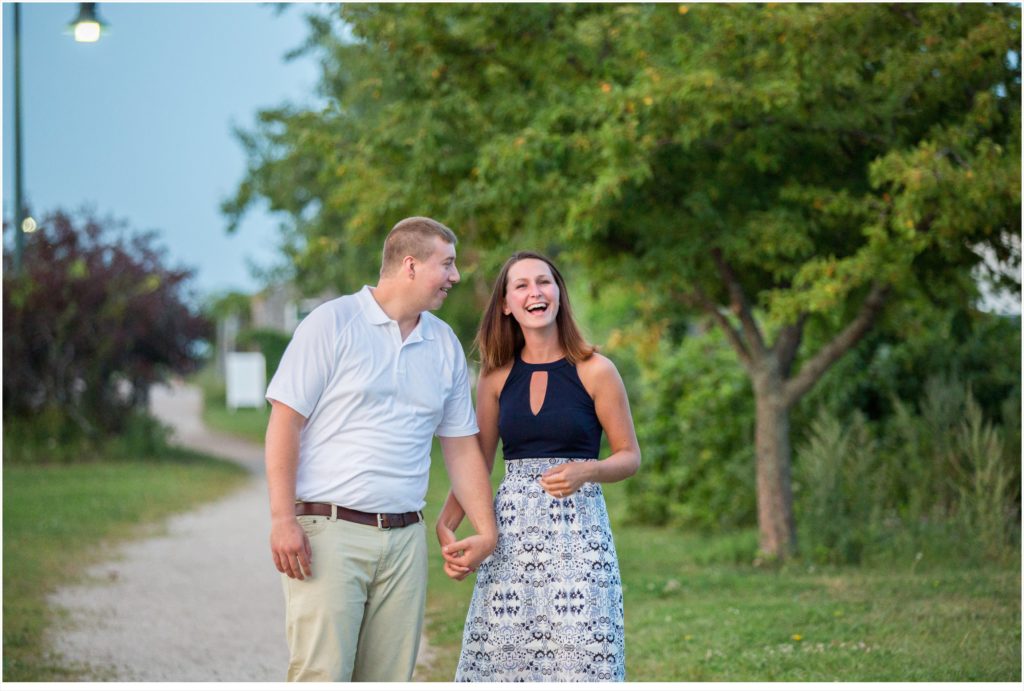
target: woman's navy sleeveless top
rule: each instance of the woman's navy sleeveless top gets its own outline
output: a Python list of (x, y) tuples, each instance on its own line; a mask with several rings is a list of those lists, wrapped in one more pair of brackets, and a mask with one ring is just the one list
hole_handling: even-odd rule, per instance
[[(499, 431), (503, 444), (504, 459), (545, 458), (576, 458), (597, 459), (600, 451), (602, 428), (597, 417), (593, 401), (580, 380), (576, 368), (564, 358), (551, 363), (531, 364), (523, 362), (518, 354), (499, 398)], [(540, 411), (535, 416), (530, 407), (530, 384), (533, 372), (548, 372), (547, 388)]]

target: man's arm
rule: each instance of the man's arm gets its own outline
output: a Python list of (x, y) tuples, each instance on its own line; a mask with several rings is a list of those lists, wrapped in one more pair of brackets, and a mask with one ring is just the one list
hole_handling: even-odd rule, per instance
[(272, 401), (272, 409), (267, 429), (265, 445), (265, 460), (272, 522), (270, 540), (273, 560), (277, 569), (292, 578), (304, 580), (304, 575), (311, 576), (311, 548), (308, 538), (296, 519), (294, 506), (300, 435), (307, 419), (290, 407), (278, 401)]
[[(480, 375), (477, 385), (477, 401), (476, 418), (480, 430), (477, 436), (488, 476), (492, 473), (498, 440), (498, 398), (494, 383), (496, 377), (493, 373), (489, 375)], [(438, 517), (438, 536), (442, 541), (442, 545), (447, 541), (454, 539), (454, 534), (465, 515), (464, 510), (450, 491)], [(499, 372), (503, 382), (507, 372)]]
[(497, 529), (493, 508), (493, 500), (488, 471), (476, 436), (459, 437), (441, 437), (440, 440), (453, 495), (474, 527), (476, 534), (444, 546), (446, 561), (472, 571), (492, 553), (497, 543)]

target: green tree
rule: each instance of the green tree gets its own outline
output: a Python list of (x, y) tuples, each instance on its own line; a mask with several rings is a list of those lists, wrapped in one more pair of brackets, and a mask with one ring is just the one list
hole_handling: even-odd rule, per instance
[[(437, 214), (470, 240), (480, 272), (488, 273), (511, 246), (534, 246), (586, 264), (596, 279), (620, 282), (674, 314), (703, 310), (716, 320), (752, 382), (756, 413), (756, 478), (761, 550), (782, 558), (796, 547), (790, 483), (790, 411), (830, 366), (869, 331), (888, 302), (909, 297), (964, 303), (977, 297), (971, 269), (985, 270), (984, 253), (1020, 265), (1020, 9), (1007, 5), (343, 5), (338, 14), (315, 21), (310, 47), (322, 55), (327, 106), (322, 112), (270, 112), (248, 140), (253, 165), (237, 196), (224, 208), (237, 216), (258, 196), (294, 214), (299, 266), (322, 266), (359, 248), (396, 217), (411, 212)], [(815, 352), (800, 352), (807, 328), (832, 333)], [(994, 281), (1019, 289), (1019, 280), (991, 272)]]

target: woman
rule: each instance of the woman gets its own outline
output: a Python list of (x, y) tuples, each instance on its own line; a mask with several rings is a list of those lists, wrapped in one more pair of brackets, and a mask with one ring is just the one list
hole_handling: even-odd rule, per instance
[[(564, 281), (552, 262), (538, 253), (523, 251), (511, 256), (500, 271), (476, 339), (483, 364), (477, 390), (477, 415), (484, 458), (491, 470), (500, 434), (507, 473), (494, 499), (500, 537), (494, 554), (480, 565), (467, 618), (456, 681), (623, 681), (625, 676), (622, 589), (617, 560), (600, 483), (619, 481), (635, 474), (641, 459), (624, 385), (613, 363), (584, 341), (573, 318)], [(461, 580), (469, 572), (450, 562), (447, 549), (464, 512), (450, 494), (436, 525), (448, 575)], [(598, 462), (602, 430), (608, 439), (611, 455)]]

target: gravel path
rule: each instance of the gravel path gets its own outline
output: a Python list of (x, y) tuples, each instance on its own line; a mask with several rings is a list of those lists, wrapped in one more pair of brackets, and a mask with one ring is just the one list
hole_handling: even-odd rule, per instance
[[(151, 412), (175, 429), (174, 443), (238, 462), (253, 472), (242, 488), (223, 499), (170, 519), (155, 536), (115, 547), (109, 561), (90, 568), (82, 582), (56, 592), (50, 602), (67, 613), (67, 624), (54, 634), (55, 649), (68, 659), (91, 666), (98, 680), (146, 682), (282, 682), (287, 665), (287, 650), (284, 638), (284, 609), (280, 578), (270, 559), (268, 546), (269, 522), (261, 446), (205, 430), (201, 421), (201, 393), (192, 386), (155, 387), (151, 395)], [(423, 639), (418, 667), (428, 663), (433, 654)]]

